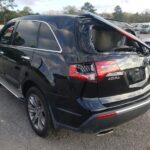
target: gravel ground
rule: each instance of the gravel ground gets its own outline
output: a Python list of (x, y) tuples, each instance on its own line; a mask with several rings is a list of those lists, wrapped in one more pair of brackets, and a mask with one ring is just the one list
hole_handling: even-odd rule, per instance
[[(150, 111), (134, 120), (127, 123), (115, 129), (114, 133), (107, 135), (101, 136), (99, 137), (94, 134), (84, 134), (78, 133), (71, 131), (62, 129), (53, 134), (49, 137), (45, 139), (38, 137), (32, 130), (29, 124), (26, 114), (25, 105), (14, 97), (12, 94), (2, 87), (0, 87), (0, 150), (118, 150), (150, 150)], [(148, 36), (147, 34), (142, 36)]]

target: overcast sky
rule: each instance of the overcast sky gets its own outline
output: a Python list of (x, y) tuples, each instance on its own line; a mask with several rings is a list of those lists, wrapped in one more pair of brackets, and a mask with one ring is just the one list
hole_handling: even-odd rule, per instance
[(61, 11), (64, 7), (68, 5), (75, 6), (78, 8), (80, 8), (85, 2), (89, 2), (93, 5), (94, 5), (97, 10), (98, 13), (103, 12), (113, 12), (114, 8), (116, 5), (120, 5), (121, 6), (123, 11), (135, 13), (136, 12), (141, 12), (145, 10), (146, 9), (150, 9), (150, 0), (15, 0), (15, 2), (18, 6), (18, 9), (22, 9), (25, 6), (29, 6), (34, 12), (38, 12), (41, 13), (46, 12), (51, 10), (56, 11)]

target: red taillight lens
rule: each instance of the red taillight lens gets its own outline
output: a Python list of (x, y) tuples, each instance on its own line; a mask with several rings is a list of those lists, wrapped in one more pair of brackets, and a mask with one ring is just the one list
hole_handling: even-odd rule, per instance
[(91, 65), (70, 65), (69, 68), (69, 77), (75, 78), (80, 80), (87, 81), (95, 81), (96, 78), (95, 69), (93, 66), (93, 64), (89, 64)]
[(120, 70), (120, 69), (116, 62), (114, 61), (102, 61), (100, 62), (96, 62), (95, 65), (96, 65), (97, 77), (100, 81), (101, 80), (109, 73), (115, 72)]
[(82, 64), (70, 65), (69, 68), (69, 77), (79, 79), (85, 81), (94, 81), (101, 80), (109, 73), (115, 72), (120, 70), (116, 62), (114, 61), (102, 61), (98, 62), (94, 63), (96, 64), (91, 63), (93, 64)]

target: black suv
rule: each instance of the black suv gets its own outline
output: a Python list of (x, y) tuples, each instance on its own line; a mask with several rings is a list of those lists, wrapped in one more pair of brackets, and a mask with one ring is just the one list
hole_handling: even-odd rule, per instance
[(134, 118), (146, 112), (150, 107), (150, 81), (149, 77), (150, 73), (150, 61), (149, 53), (150, 49), (148, 46), (133, 35), (127, 32), (108, 21), (93, 14), (89, 13), (76, 16), (27, 16), (11, 20), (3, 28), (0, 35), (0, 83), (18, 98), (26, 102), (28, 117), (32, 127), (38, 135), (45, 137), (51, 129), (63, 127), (78, 131), (91, 133), (106, 132), (118, 125)]

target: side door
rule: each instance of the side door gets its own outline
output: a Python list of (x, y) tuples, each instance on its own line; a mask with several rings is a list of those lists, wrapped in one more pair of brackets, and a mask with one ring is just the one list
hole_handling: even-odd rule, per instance
[(1, 77), (4, 76), (4, 66), (3, 62), (4, 58), (4, 54), (5, 54), (10, 45), (12, 40), (12, 36), (14, 29), (14, 27), (15, 23), (11, 23), (7, 25), (2, 29), (0, 36), (0, 75)]
[(40, 23), (35, 21), (31, 21), (23, 20), (24, 21), (19, 21), (15, 30), (13, 37), (12, 45), (7, 48), (5, 53), (4, 54), (4, 64), (5, 70), (4, 68), (5, 76), (6, 80), (14, 86), (14, 87), (19, 88), (20, 86), (20, 84), (27, 73), (28, 69), (28, 68), (30, 65), (34, 49), (37, 48), (37, 37)]

